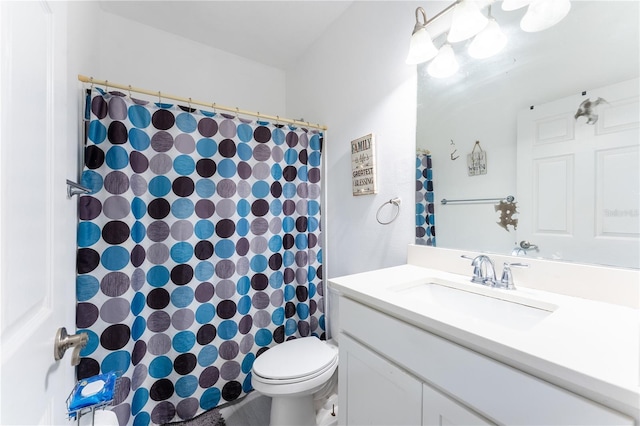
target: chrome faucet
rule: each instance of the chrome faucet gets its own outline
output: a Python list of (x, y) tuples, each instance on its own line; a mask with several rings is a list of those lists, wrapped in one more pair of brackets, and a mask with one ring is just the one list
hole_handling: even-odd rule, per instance
[(472, 259), (471, 265), (474, 267), (473, 274), (471, 281), (477, 283), (493, 287), (496, 285), (496, 278), (494, 262), (486, 255), (479, 255), (474, 258), (464, 255), (462, 255), (463, 258)]
[(511, 267), (528, 267), (528, 264), (520, 263), (511, 263), (505, 262), (501, 278), (498, 282), (495, 271), (495, 265), (491, 258), (486, 255), (479, 255), (473, 258), (466, 255), (461, 255), (462, 258), (471, 259), (472, 261), (471, 265), (474, 267), (473, 274), (471, 281), (477, 283), (488, 286), (493, 287), (510, 290), (515, 290), (516, 288), (513, 282)]

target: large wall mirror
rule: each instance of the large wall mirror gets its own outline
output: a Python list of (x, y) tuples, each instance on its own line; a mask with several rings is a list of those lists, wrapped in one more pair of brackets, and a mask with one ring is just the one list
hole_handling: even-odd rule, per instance
[[(490, 11), (510, 40), (498, 55), (482, 60), (469, 58), (464, 42), (453, 45), (461, 68), (454, 76), (443, 79), (431, 78), (427, 72), (427, 64), (418, 65), (417, 146), (418, 181), (421, 173), (421, 152), (429, 152), (432, 168), (429, 173), (432, 204), (436, 247), (519, 255), (640, 269), (640, 173), (638, 88), (640, 41), (640, 3), (636, 1), (573, 1), (569, 14), (557, 25), (541, 32), (525, 33), (518, 25), (527, 8), (504, 12), (497, 1)], [(486, 173), (469, 174), (467, 155), (481, 151), (486, 158)], [(425, 207), (417, 201), (417, 220), (425, 216)], [(509, 211), (508, 196), (514, 196), (515, 211)], [(583, 113), (588, 100), (592, 101), (590, 114)], [(435, 37), (436, 46), (444, 41), (445, 34)], [(507, 204), (507, 209), (500, 210), (500, 199)], [(417, 198), (425, 197), (418, 185)], [(425, 244), (425, 238), (416, 238), (417, 244)], [(442, 199), (462, 201), (442, 203)]]

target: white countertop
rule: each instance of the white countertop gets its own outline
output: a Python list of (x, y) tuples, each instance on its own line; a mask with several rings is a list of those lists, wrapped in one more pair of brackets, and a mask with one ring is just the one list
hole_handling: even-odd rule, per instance
[[(329, 279), (329, 286), (345, 296), (365, 304), (435, 334), (610, 407), (630, 414), (638, 421), (640, 415), (640, 310), (622, 306), (521, 287), (514, 290), (490, 290), (498, 292), (515, 292), (528, 298), (558, 306), (555, 311), (528, 330), (516, 330), (499, 324), (470, 320), (463, 310), (457, 311), (406, 296), (389, 288), (418, 281), (436, 278), (469, 281), (468, 277), (412, 265), (403, 265), (352, 275)], [(504, 317), (505, 326), (510, 318)]]

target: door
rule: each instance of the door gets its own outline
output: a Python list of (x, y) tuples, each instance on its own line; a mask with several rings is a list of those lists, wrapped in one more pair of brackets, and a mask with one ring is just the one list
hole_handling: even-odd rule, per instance
[(346, 425), (377, 425), (414, 426), (421, 424), (422, 410), (422, 384), (419, 380), (375, 353), (352, 340), (346, 334), (340, 334), (339, 396), (340, 400), (339, 423)]
[[(638, 80), (634, 79), (545, 104), (523, 112), (518, 117), (517, 194), (519, 217), (517, 233), (519, 241), (525, 240), (538, 246), (538, 251), (530, 251), (528, 255), (616, 266), (640, 267), (640, 174)], [(594, 101), (590, 108), (581, 104), (588, 99)]]
[(74, 333), (75, 275), (75, 239), (76, 199), (67, 199), (65, 178), (75, 179), (77, 167), (77, 131), (69, 131), (68, 114), (73, 114), (74, 108), (67, 105), (66, 64), (66, 7), (64, 2), (43, 2), (1, 1), (0, 6), (0, 39), (1, 47), (0, 80), (0, 395), (0, 424), (67, 425), (65, 401), (75, 383), (68, 353), (60, 363), (53, 360), (53, 340), (58, 327), (65, 326), (70, 333)]
[(464, 425), (468, 426), (475, 425), (487, 426), (495, 424), (490, 422), (463, 405), (447, 397), (424, 383), (423, 388), (423, 415), (422, 426), (460, 426)]

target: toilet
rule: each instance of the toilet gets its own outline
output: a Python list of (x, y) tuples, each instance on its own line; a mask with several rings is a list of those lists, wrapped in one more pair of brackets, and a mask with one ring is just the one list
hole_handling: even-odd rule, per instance
[(96, 409), (93, 415), (88, 413), (81, 416), (79, 422), (75, 422), (80, 426), (119, 426), (118, 418), (114, 412), (107, 409)]
[(252, 383), (255, 390), (261, 394), (272, 397), (270, 421), (270, 426), (316, 426), (316, 414), (313, 400), (324, 395), (328, 396), (337, 382), (338, 348), (315, 337), (305, 337), (287, 341), (273, 347), (260, 355), (254, 362), (252, 370)]

